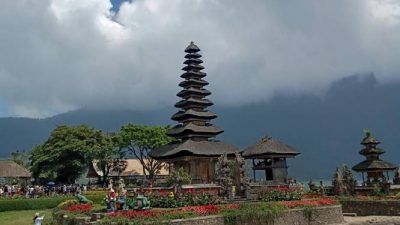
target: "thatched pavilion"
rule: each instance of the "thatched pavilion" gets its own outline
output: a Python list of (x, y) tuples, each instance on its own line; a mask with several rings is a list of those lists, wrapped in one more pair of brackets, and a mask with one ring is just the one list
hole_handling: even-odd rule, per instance
[(9, 178), (19, 179), (21, 178), (26, 180), (24, 181), (26, 181), (31, 178), (31, 173), (27, 169), (20, 165), (12, 161), (0, 161), (0, 178)]
[[(394, 172), (397, 168), (397, 166), (389, 162), (380, 159), (380, 155), (384, 154), (385, 152), (382, 148), (377, 147), (380, 143), (372, 134), (369, 130), (365, 132), (365, 136), (362, 140), (360, 144), (365, 147), (359, 151), (359, 154), (364, 156), (366, 159), (356, 165), (352, 168), (354, 171), (362, 173), (363, 185), (370, 185), (376, 183), (385, 183), (389, 181), (389, 172)], [(364, 173), (368, 174), (365, 181)]]
[(286, 184), (288, 180), (288, 167), (286, 161), (287, 158), (293, 158), (300, 153), (292, 147), (277, 140), (270, 137), (266, 136), (256, 143), (244, 149), (242, 156), (246, 159), (252, 159), (253, 179), (256, 180), (256, 171), (259, 170), (265, 171), (265, 180), (267, 184)]

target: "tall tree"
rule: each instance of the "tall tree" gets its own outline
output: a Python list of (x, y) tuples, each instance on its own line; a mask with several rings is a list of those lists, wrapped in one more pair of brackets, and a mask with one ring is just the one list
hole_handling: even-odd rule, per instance
[(129, 152), (133, 154), (140, 162), (143, 168), (144, 177), (148, 177), (151, 183), (153, 182), (154, 176), (158, 174), (164, 165), (165, 164), (161, 162), (153, 159), (147, 154), (152, 150), (159, 147), (169, 143), (173, 140), (166, 135), (166, 131), (170, 128), (168, 127), (152, 126), (144, 126), (131, 124), (127, 124), (121, 128), (120, 134), (121, 142), (122, 147), (127, 148)]
[(115, 171), (119, 174), (126, 169), (127, 165), (126, 159), (124, 160), (125, 156), (125, 152), (121, 150), (120, 143), (120, 137), (116, 134), (106, 134), (100, 131), (96, 131), (96, 135), (99, 147), (95, 148), (91, 151), (91, 156), (92, 160), (96, 163), (97, 168), (101, 170), (102, 174), (101, 181), (102, 185), (104, 186), (111, 171)]
[(84, 172), (87, 167), (88, 163), (91, 159), (92, 152), (97, 151), (102, 148), (103, 141), (104, 141), (98, 131), (85, 125), (73, 126), (68, 126), (62, 125), (56, 127), (44, 144), (35, 147), (32, 151), (30, 159), (31, 159), (32, 171), (34, 176), (38, 177), (45, 174), (54, 173), (56, 176), (57, 181), (65, 183), (72, 183)]

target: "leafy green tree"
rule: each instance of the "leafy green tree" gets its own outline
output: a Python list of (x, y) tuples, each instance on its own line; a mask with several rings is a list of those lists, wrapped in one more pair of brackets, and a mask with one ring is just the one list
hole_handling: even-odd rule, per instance
[(151, 158), (149, 155), (150, 151), (157, 148), (169, 143), (173, 140), (166, 135), (166, 131), (170, 128), (168, 127), (152, 126), (147, 126), (128, 124), (121, 128), (120, 134), (121, 142), (121, 147), (128, 149), (128, 152), (132, 153), (140, 162), (143, 168), (144, 177), (148, 177), (151, 183), (153, 182), (154, 178), (160, 171), (165, 165), (161, 162)]
[(126, 169), (128, 161), (124, 160), (125, 152), (121, 150), (119, 136), (115, 134), (105, 134), (100, 131), (96, 131), (97, 140), (99, 145), (99, 148), (94, 148), (91, 152), (91, 158), (96, 162), (96, 166), (102, 171), (101, 184), (104, 186), (111, 171), (117, 171), (119, 174)]
[(108, 144), (103, 138), (102, 133), (85, 125), (71, 126), (62, 125), (56, 127), (52, 132), (44, 144), (37, 146), (33, 149), (30, 157), (33, 175), (37, 178), (41, 175), (48, 177), (49, 174), (55, 174), (57, 181), (65, 183), (72, 183), (84, 172), (92, 158), (93, 152), (97, 152)]

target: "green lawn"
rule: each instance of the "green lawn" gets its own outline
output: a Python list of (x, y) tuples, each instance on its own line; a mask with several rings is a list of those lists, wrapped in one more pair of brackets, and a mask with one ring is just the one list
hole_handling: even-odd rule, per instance
[(29, 225), (33, 224), (33, 218), (36, 212), (38, 212), (45, 216), (45, 221), (47, 218), (47, 220), (51, 218), (51, 210), (53, 209), (48, 209), (44, 210), (32, 210), (12, 211), (0, 212), (0, 224), (3, 225)]
[[(0, 212), (0, 225), (29, 225), (33, 224), (33, 218), (36, 212), (38, 212), (42, 215), (45, 215), (44, 222), (47, 220), (51, 219), (52, 209), (45, 209), (41, 210), (28, 210), (12, 211)], [(105, 208), (105, 206), (98, 204), (94, 204), (93, 210), (100, 210)]]

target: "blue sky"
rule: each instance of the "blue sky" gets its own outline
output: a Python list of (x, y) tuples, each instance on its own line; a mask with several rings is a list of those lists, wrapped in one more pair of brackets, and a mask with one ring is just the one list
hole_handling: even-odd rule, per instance
[(121, 4), (126, 1), (131, 1), (129, 0), (111, 0), (111, 2), (113, 5), (113, 6), (112, 10), (116, 12), (118, 11)]

